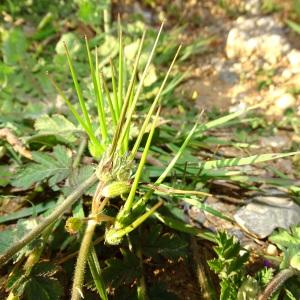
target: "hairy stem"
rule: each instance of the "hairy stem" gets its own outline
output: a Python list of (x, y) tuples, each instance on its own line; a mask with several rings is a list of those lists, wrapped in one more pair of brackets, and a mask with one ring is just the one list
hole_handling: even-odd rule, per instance
[(82, 287), (84, 280), (84, 273), (88, 256), (91, 243), (97, 222), (95, 220), (91, 219), (92, 220), (89, 220), (82, 240), (79, 252), (77, 259), (74, 276), (73, 283), (72, 291), (71, 300), (79, 300), (84, 297), (83, 296)]
[(258, 300), (267, 300), (271, 298), (271, 297), (284, 283), (286, 281), (290, 278), (298, 273), (298, 271), (292, 268), (288, 268), (281, 271), (271, 280), (263, 292), (259, 295)]
[(60, 216), (64, 214), (67, 209), (74, 203), (78, 200), (78, 199), (84, 192), (87, 189), (91, 186), (98, 180), (96, 174), (94, 174), (85, 181), (71, 194), (59, 205), (57, 206), (55, 210), (30, 232), (24, 236), (21, 240), (18, 241), (8, 249), (0, 257), (0, 267), (8, 261), (19, 251), (26, 245), (36, 238), (51, 224), (57, 220)]

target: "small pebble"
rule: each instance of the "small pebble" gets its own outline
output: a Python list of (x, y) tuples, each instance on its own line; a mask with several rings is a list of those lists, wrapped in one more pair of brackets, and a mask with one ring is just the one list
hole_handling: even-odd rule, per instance
[(267, 255), (276, 256), (278, 255), (278, 250), (276, 246), (272, 244), (269, 244), (267, 247), (266, 251), (265, 252)]

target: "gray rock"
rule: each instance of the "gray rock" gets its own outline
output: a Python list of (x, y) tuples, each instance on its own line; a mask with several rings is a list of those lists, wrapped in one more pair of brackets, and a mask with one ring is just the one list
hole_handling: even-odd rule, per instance
[(224, 69), (219, 72), (219, 78), (224, 82), (227, 84), (232, 85), (237, 84), (239, 81), (239, 77), (237, 73)]
[(295, 225), (300, 223), (300, 206), (295, 203), (291, 200), (287, 198), (283, 198), (277, 197), (270, 196), (266, 197), (257, 197), (253, 200), (256, 201), (245, 206), (240, 209), (235, 213), (234, 218), (239, 225), (247, 231), (254, 235), (258, 238), (262, 239), (267, 237), (272, 233), (274, 229), (281, 228), (288, 229), (290, 226)]

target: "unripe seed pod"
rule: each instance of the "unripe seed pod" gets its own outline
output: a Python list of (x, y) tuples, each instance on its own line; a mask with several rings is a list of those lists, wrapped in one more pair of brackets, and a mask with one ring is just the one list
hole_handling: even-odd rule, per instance
[(115, 181), (105, 186), (102, 191), (102, 195), (103, 197), (112, 198), (125, 194), (129, 193), (131, 187), (130, 182), (126, 181)]
[(75, 234), (79, 232), (80, 228), (81, 229), (84, 222), (84, 220), (79, 218), (73, 217), (71, 217), (67, 219), (65, 226), (65, 230), (71, 234)]

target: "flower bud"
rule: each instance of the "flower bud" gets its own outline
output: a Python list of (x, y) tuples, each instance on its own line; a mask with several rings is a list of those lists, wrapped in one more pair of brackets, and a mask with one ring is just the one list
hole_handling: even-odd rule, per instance
[(65, 229), (68, 233), (73, 234), (74, 234), (78, 233), (80, 229), (81, 229), (84, 222), (83, 219), (75, 217), (71, 217), (69, 218), (68, 218), (65, 225)]
[(120, 195), (129, 193), (131, 186), (129, 182), (127, 181), (115, 181), (105, 186), (102, 191), (102, 195), (103, 197), (112, 198), (120, 196)]

